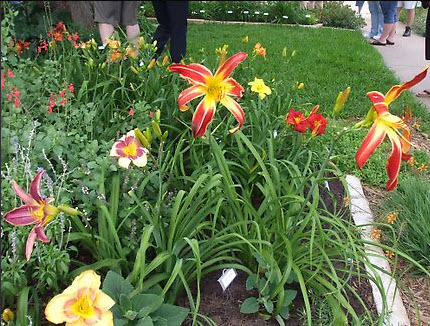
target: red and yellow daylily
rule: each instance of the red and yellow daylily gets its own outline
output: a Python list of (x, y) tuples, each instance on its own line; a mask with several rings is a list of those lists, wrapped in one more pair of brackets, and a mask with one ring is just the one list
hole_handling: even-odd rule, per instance
[(389, 112), (388, 105), (394, 100), (405, 90), (410, 88), (423, 80), (426, 76), (428, 67), (411, 80), (401, 85), (396, 85), (391, 88), (385, 96), (381, 93), (376, 91), (372, 91), (367, 94), (374, 106), (371, 110), (375, 111), (373, 124), (356, 154), (355, 157), (358, 167), (361, 169), (379, 145), (382, 143), (386, 136), (390, 139), (392, 146), (392, 150), (387, 162), (387, 172), (389, 179), (386, 186), (387, 192), (396, 188), (398, 176), (402, 159), (407, 161), (410, 157), (408, 153), (411, 145), (410, 140), (410, 131), (405, 121)]
[(188, 108), (187, 103), (196, 98), (204, 96), (203, 100), (198, 104), (192, 119), (192, 132), (194, 138), (201, 137), (205, 134), (207, 127), (211, 122), (215, 113), (218, 101), (227, 108), (233, 115), (239, 124), (239, 126), (230, 130), (232, 134), (241, 128), (245, 120), (245, 116), (242, 107), (231, 97), (241, 98), (244, 89), (237, 81), (230, 77), (231, 74), (238, 64), (247, 58), (247, 53), (240, 52), (232, 56), (224, 62), (213, 75), (209, 69), (200, 64), (173, 64), (168, 67), (171, 72), (179, 73), (180, 76), (188, 81), (193, 86), (181, 92), (178, 98), (178, 103), (180, 111), (186, 111)]
[(27, 260), (29, 260), (32, 252), (34, 243), (36, 239), (46, 243), (50, 241), (47, 237), (44, 231), (44, 227), (61, 211), (56, 207), (49, 204), (55, 199), (51, 197), (46, 198), (42, 198), (40, 191), (40, 188), (42, 177), (45, 171), (41, 170), (35, 177), (31, 183), (30, 188), (30, 193), (25, 192), (15, 181), (12, 182), (12, 186), (14, 191), (21, 199), (25, 204), (6, 213), (5, 212), (4, 218), (7, 222), (15, 226), (30, 225), (35, 224), (27, 239), (25, 254)]
[(100, 276), (96, 274), (93, 270), (87, 270), (75, 278), (71, 285), (60, 294), (51, 299), (45, 309), (45, 316), (48, 321), (55, 324), (61, 324), (65, 322), (67, 326), (113, 326), (113, 313), (109, 310), (116, 302), (109, 296), (100, 290), (101, 280)]
[(299, 132), (301, 133), (305, 133), (308, 126), (308, 124), (305, 116), (299, 111), (295, 111), (295, 110), (291, 108), (285, 119), (287, 124), (290, 124), (294, 126), (294, 130)]
[(55, 199), (51, 197), (43, 198), (41, 194), (41, 179), (46, 170), (42, 170), (36, 174), (30, 185), (30, 189), (29, 193), (25, 192), (14, 180), (12, 183), (12, 187), (14, 191), (21, 199), (25, 204), (6, 213), (5, 212), (4, 218), (7, 222), (15, 226), (21, 226), (35, 224), (27, 239), (25, 254), (27, 260), (29, 260), (32, 252), (35, 240), (37, 239), (45, 243), (51, 241), (47, 237), (44, 231), (44, 227), (61, 212), (71, 215), (79, 215), (80, 212), (66, 205), (60, 205), (56, 207), (50, 204)]

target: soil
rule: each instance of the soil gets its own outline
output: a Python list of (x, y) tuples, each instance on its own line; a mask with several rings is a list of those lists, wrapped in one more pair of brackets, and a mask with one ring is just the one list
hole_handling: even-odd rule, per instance
[[(279, 325), (275, 320), (265, 321), (257, 314), (244, 314), (240, 313), (240, 306), (245, 299), (251, 296), (256, 296), (256, 293), (247, 290), (245, 285), (247, 276), (243, 271), (237, 271), (238, 275), (224, 292), (217, 280), (222, 275), (222, 271), (216, 271), (203, 276), (201, 284), (201, 300), (199, 313), (209, 317), (219, 326), (275, 326)], [(288, 320), (288, 326), (299, 326), (303, 325), (299, 312), (302, 305), (302, 299), (299, 295), (300, 291), (297, 289), (298, 293), (290, 309), (290, 317)], [(189, 307), (185, 298), (181, 298), (177, 304)]]

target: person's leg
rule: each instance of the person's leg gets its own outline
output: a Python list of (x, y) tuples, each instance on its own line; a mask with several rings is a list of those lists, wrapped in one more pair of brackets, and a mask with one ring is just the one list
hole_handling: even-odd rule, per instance
[(380, 9), (378, 1), (368, 1), (370, 14), (371, 14), (371, 27), (369, 35), (370, 39), (374, 36), (379, 35), (379, 11)]
[(170, 52), (171, 58), (173, 62), (178, 63), (185, 57), (186, 53), (187, 22), (188, 10), (188, 1), (167, 1), (167, 11), (170, 25), (171, 29)]
[(126, 28), (126, 33), (128, 40), (134, 44), (137, 48), (138, 37), (140, 33), (140, 29), (137, 20), (137, 11), (138, 1), (122, 1), (121, 14), (121, 22)]
[(384, 18), (382, 10), (380, 3), (382, 1), (374, 1), (377, 3), (378, 15), (378, 35), (379, 37), (382, 33), (384, 22)]
[(387, 43), (387, 39), (393, 43), (395, 33), (395, 29), (397, 20), (397, 1), (380, 1), (381, 8), (384, 16), (384, 24), (382, 32), (381, 37), (371, 44), (378, 45), (384, 45)]
[(106, 45), (107, 41), (106, 41), (112, 34), (114, 30), (114, 26), (118, 25), (120, 18), (121, 3), (117, 1), (94, 1), (94, 21), (99, 24), (99, 31), (101, 40), (104, 46)]
[(152, 1), (156, 18), (159, 25), (157, 27), (153, 37), (152, 42), (157, 41), (156, 48), (157, 46), (156, 55), (158, 56), (161, 54), (167, 42), (171, 36), (171, 29), (169, 19), (167, 12), (167, 1), (162, 1), (158, 0), (156, 1)]

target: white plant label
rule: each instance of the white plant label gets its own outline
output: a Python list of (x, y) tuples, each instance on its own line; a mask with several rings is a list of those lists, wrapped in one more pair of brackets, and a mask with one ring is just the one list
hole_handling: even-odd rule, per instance
[(237, 274), (237, 273), (234, 268), (229, 268), (231, 269), (223, 270), (223, 274), (221, 276), (218, 280), (224, 292), (227, 288), (233, 281), (236, 278)]

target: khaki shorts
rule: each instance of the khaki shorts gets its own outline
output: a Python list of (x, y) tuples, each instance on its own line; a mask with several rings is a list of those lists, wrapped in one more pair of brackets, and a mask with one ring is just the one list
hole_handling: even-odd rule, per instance
[(121, 24), (125, 26), (128, 26), (137, 24), (137, 11), (138, 1), (94, 1), (94, 21), (98, 23), (103, 23), (110, 24), (116, 26)]

